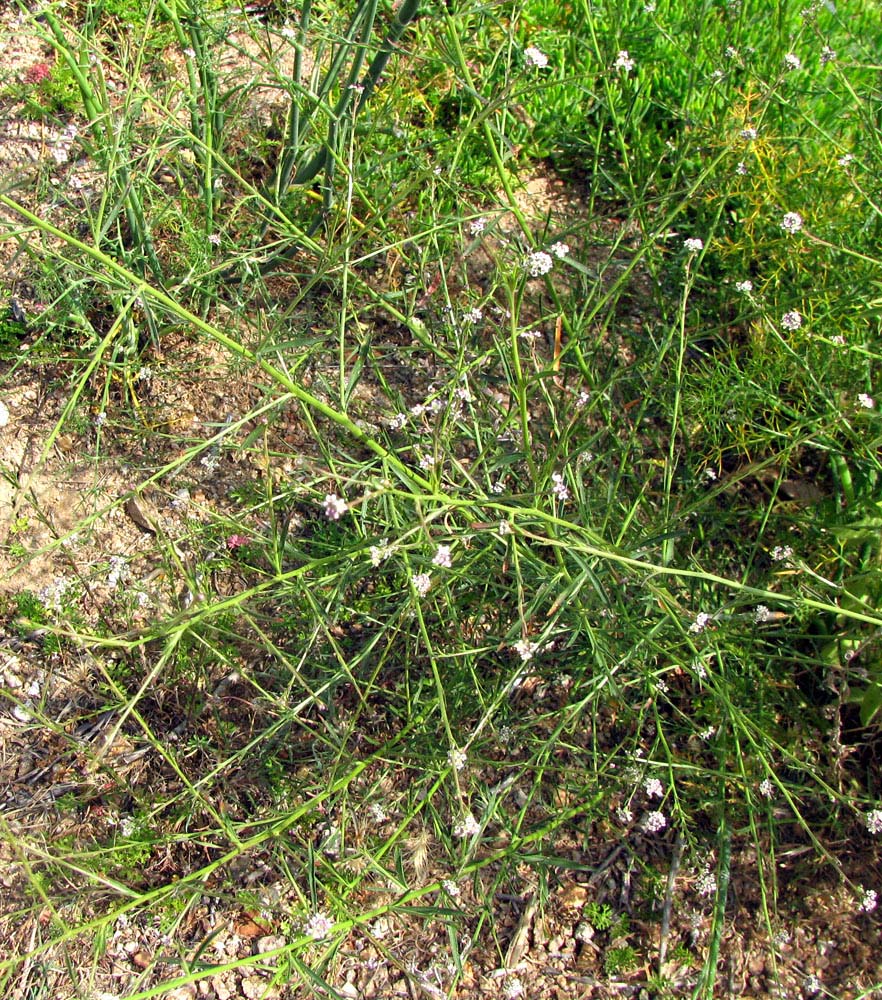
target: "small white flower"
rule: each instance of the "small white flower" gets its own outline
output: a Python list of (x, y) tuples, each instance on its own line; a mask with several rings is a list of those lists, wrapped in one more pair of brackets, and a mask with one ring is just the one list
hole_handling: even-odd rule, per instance
[(628, 50), (621, 50), (617, 53), (617, 57), (612, 67), (617, 70), (623, 70), (627, 73), (630, 73), (635, 67), (635, 61), (630, 56)]
[(323, 503), (323, 511), (326, 518), (333, 521), (339, 520), (348, 510), (348, 504), (334, 493), (330, 493), (325, 496)]
[(838, 165), (842, 167), (846, 167), (852, 162), (854, 158), (852, 154), (845, 154), (837, 160)]
[(755, 608), (754, 619), (755, 623), (759, 624), (769, 622), (772, 618), (772, 614), (770, 610), (767, 606), (760, 604)]
[(537, 341), (542, 339), (543, 335), (541, 331), (537, 330), (529, 330), (519, 333), (520, 339)]
[(781, 325), (783, 329), (793, 332), (799, 329), (802, 325), (802, 316), (798, 311), (792, 310), (784, 314), (781, 319)]
[(107, 584), (111, 589), (116, 588), (119, 583), (127, 580), (130, 574), (124, 557), (116, 556), (111, 556), (109, 560), (109, 571), (107, 579)]
[(479, 322), (483, 319), (483, 313), (481, 309), (477, 308), (474, 308), (464, 313), (463, 317), (463, 321), (475, 324)]
[(183, 54), (189, 58), (195, 58), (196, 54), (195, 50), (191, 48), (183, 48)]
[(388, 424), (391, 430), (400, 430), (406, 425), (408, 418), (407, 414), (400, 412), (389, 419)]
[(582, 409), (587, 406), (591, 398), (590, 392), (583, 390), (581, 390), (575, 404), (577, 409)]
[(739, 134), (740, 138), (746, 141), (752, 141), (756, 139), (758, 135), (758, 133), (756, 129), (752, 127), (748, 127), (741, 130)]
[(873, 409), (875, 405), (874, 399), (866, 393), (861, 393), (857, 395), (857, 400), (860, 406), (867, 409)]
[(460, 894), (460, 889), (453, 880), (446, 879), (441, 881), (441, 886), (444, 891), (450, 898), (455, 899), (459, 898)]
[(762, 797), (770, 800), (774, 794), (774, 786), (770, 779), (767, 776), (759, 785), (759, 792)]
[(700, 252), (704, 247), (703, 240), (696, 238), (687, 238), (684, 242), (684, 246), (688, 252), (693, 253)]
[(435, 565), (444, 568), (451, 568), (452, 563), (451, 558), (450, 546), (443, 545), (439, 545), (431, 563)]
[(281, 35), (286, 38), (290, 40), (296, 39), (297, 33), (295, 29), (290, 25), (284, 25), (280, 30)]
[(661, 831), (666, 827), (667, 823), (665, 815), (660, 811), (652, 811), (644, 814), (641, 825), (644, 831), (649, 833), (653, 833)]
[(504, 519), (499, 522), (497, 530), (500, 537), (504, 537), (512, 533), (512, 527), (510, 522)]
[(310, 915), (303, 925), (303, 933), (307, 936), (317, 941), (326, 938), (333, 926), (333, 923), (328, 916), (321, 912), (317, 912)]
[(691, 668), (700, 680), (705, 680), (707, 677), (707, 668), (704, 660), (700, 658), (695, 658), (690, 665)]
[(457, 838), (462, 839), (476, 835), (480, 832), (480, 826), (471, 812), (467, 812), (459, 823), (454, 827), (454, 834)]
[(696, 616), (695, 620), (689, 627), (689, 632), (693, 634), (700, 634), (707, 628), (713, 618), (710, 614), (703, 612), (699, 612)]
[(830, 337), (830, 343), (839, 346), (846, 346), (846, 340), (843, 335), (838, 334)]
[(627, 825), (633, 821), (633, 813), (629, 808), (619, 807), (616, 811), (616, 819), (623, 825)]
[(643, 784), (645, 795), (650, 798), (656, 797), (661, 799), (664, 795), (663, 787), (661, 781), (656, 778), (646, 778)]
[(106, 411), (100, 411), (94, 418), (94, 422), (95, 426), (100, 428), (102, 426), (106, 423), (108, 418)]
[(788, 546), (775, 546), (771, 551), (771, 557), (774, 562), (785, 562), (790, 560), (793, 555), (793, 550), (791, 546), (787, 545)]
[(876, 890), (859, 887), (861, 895), (859, 906), (859, 911), (870, 913), (877, 907), (877, 894)]
[(524, 266), (528, 273), (532, 277), (538, 277), (549, 273), (553, 267), (553, 258), (547, 253), (543, 251), (536, 251), (529, 254), (525, 259)]
[(459, 773), (463, 770), (467, 762), (467, 755), (465, 751), (459, 748), (454, 748), (448, 752), (447, 759), (449, 765)]
[(787, 53), (784, 57), (785, 68), (788, 70), (798, 70), (802, 66), (800, 58), (795, 53)]
[(822, 66), (826, 65), (831, 62), (837, 59), (837, 52), (828, 46), (824, 46), (821, 52), (820, 61)]
[(570, 253), (570, 249), (569, 245), (563, 242), (556, 242), (549, 247), (549, 252), (559, 259), (562, 259)]
[(375, 823), (380, 824), (384, 822), (387, 818), (387, 814), (382, 805), (378, 802), (375, 802), (370, 805), (369, 810), (372, 819)]
[(735, 174), (739, 176), (743, 176), (747, 175), (748, 171), (747, 164), (743, 161), (739, 161), (736, 165), (735, 170)]
[(436, 463), (434, 456), (426, 454), (428, 455), (422, 455), (419, 461), (419, 466), (422, 471), (430, 471), (435, 467)]
[(865, 816), (865, 821), (868, 831), (873, 834), (877, 834), (882, 833), (882, 809), (873, 809)]
[(552, 492), (559, 501), (564, 502), (569, 499), (570, 493), (562, 474), (556, 472), (551, 474), (552, 484)]
[(484, 216), (473, 220), (469, 223), (469, 231), (471, 235), (479, 235), (485, 231), (487, 224), (487, 220)]
[(704, 471), (705, 478), (710, 482), (715, 482), (718, 478), (718, 474), (716, 470), (711, 467), (707, 467)]
[(135, 822), (133, 817), (127, 815), (121, 817), (119, 823), (119, 830), (121, 835), (127, 838), (131, 837), (135, 829)]
[(800, 231), (803, 226), (803, 218), (798, 212), (789, 212), (784, 215), (780, 224), (781, 228), (787, 233), (792, 235)]
[(695, 884), (695, 889), (698, 895), (704, 897), (710, 896), (715, 894), (717, 889), (717, 880), (714, 872), (708, 866), (697, 878)]
[(744, 280), (736, 283), (734, 287), (737, 292), (746, 294), (752, 292), (753, 288), (753, 283), (749, 280)]
[(71, 582), (62, 577), (56, 577), (52, 583), (45, 586), (40, 590), (38, 596), (45, 606), (53, 610), (61, 610), (63, 605), (64, 600), (67, 596), (72, 586)]
[(221, 243), (221, 238), (220, 234), (213, 233), (208, 236), (208, 242), (215, 246), (219, 246)]
[(525, 65), (540, 68), (546, 68), (549, 61), (547, 55), (533, 45), (524, 49), (524, 55)]
[(390, 546), (388, 538), (382, 538), (378, 545), (370, 546), (369, 552), (372, 564), (375, 568), (392, 556), (396, 550), (397, 546), (393, 544)]
[(431, 578), (429, 574), (423, 573), (411, 575), (411, 582), (420, 597), (424, 597), (429, 591), (431, 587)]
[(529, 641), (524, 638), (514, 644), (513, 648), (518, 654), (522, 662), (527, 662), (532, 659), (535, 653), (540, 649), (540, 645)]

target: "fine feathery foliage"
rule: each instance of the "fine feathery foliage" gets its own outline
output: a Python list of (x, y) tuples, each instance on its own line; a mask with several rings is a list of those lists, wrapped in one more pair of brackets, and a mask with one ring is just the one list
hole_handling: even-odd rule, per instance
[[(793, 982), (781, 941), (813, 891), (838, 892), (859, 934), (873, 926), (882, 826), (882, 501), (880, 362), (880, 36), (872, 3), (718, 3), (518, 0), (514, 3), (229, 3), (218, 0), (21, 2), (0, 29), (35, 38), (42, 61), (0, 73), (0, 116), (42, 129), (42, 155), (10, 171), (0, 186), (0, 242), (8, 268), (0, 299), (0, 444), (12, 440), (34, 398), (25, 451), (3, 445), (1, 758), (22, 752), (52, 757), (54, 771), (26, 767), (0, 823), (7, 890), (0, 982), (7, 993), (41, 967), (57, 996), (100, 994), (104, 959), (130, 928), (156, 927), (162, 944), (138, 961), (123, 995), (135, 1000), (246, 972), (291, 995), (339, 995), (341, 956), (360, 940), (425, 993), (472, 995), (471, 948), (515, 997), (517, 934), (497, 928), (496, 895), (546, 909), (562, 872), (590, 892), (577, 924), (598, 981), (647, 982), (659, 996), (717, 996), (726, 925), (741, 904), (761, 916), (768, 990)], [(224, 951), (210, 908), (251, 921), (271, 944), (244, 957)], [(387, 933), (395, 926), (443, 940), (447, 955), (400, 957)], [(824, 988), (845, 998), (882, 988), (870, 966)], [(61, 516), (40, 482), (80, 482), (71, 516)], [(619, 891), (599, 895), (606, 857), (630, 862)]]

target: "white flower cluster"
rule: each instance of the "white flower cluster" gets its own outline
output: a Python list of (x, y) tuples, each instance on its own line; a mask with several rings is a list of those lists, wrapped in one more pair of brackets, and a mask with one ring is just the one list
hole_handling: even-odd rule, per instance
[(303, 933), (307, 936), (317, 941), (326, 938), (333, 926), (333, 922), (328, 916), (321, 912), (317, 912), (310, 915), (304, 923), (303, 928)]
[(397, 549), (396, 544), (390, 544), (388, 538), (382, 538), (377, 545), (370, 546), (369, 551), (372, 565), (376, 567), (391, 557)]
[(645, 832), (650, 833), (655, 833), (664, 829), (667, 824), (667, 820), (664, 814), (660, 811), (652, 811), (646, 813), (642, 820), (642, 827)]
[(323, 511), (327, 519), (334, 521), (338, 520), (347, 512), (348, 508), (346, 501), (339, 497), (334, 493), (330, 493), (325, 496), (323, 503)]
[(523, 639), (515, 643), (513, 647), (518, 654), (522, 662), (528, 662), (533, 658), (534, 654), (540, 650), (540, 644)]
[(802, 316), (798, 311), (794, 310), (784, 314), (781, 319), (781, 325), (783, 329), (792, 332), (798, 330), (802, 325)]
[(699, 896), (706, 897), (714, 895), (717, 890), (717, 882), (715, 873), (708, 866), (697, 878), (695, 884), (695, 890)]
[(689, 627), (689, 632), (693, 634), (702, 634), (712, 621), (712, 617), (710, 614), (703, 612), (698, 612), (694, 621)]
[(540, 277), (550, 272), (553, 267), (553, 258), (547, 252), (541, 251), (536, 251), (529, 254), (526, 259), (524, 265), (528, 273), (532, 277)]
[(476, 835), (480, 832), (480, 825), (471, 812), (467, 812), (454, 828), (454, 834), (457, 838), (462, 839)]
[(533, 45), (524, 49), (524, 61), (527, 66), (539, 68), (547, 68), (549, 61), (547, 55)]
[(792, 235), (797, 233), (803, 228), (803, 218), (798, 212), (788, 212), (783, 217), (780, 226), (787, 234)]

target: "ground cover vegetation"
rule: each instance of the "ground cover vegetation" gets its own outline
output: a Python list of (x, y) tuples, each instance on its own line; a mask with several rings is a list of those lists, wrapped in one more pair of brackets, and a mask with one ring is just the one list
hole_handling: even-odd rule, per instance
[(0, 615), (1, 989), (17, 997), (872, 996), (882, 990), (877, 893), (882, 887), (880, 463), (880, 19), (870, 0), (476, 2), (74, 0), (10, 3), (1, 23), (0, 336)]

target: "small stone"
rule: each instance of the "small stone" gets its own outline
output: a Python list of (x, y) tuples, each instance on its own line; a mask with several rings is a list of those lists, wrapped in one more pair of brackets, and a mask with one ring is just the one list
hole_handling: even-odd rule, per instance
[(226, 976), (219, 975), (212, 978), (211, 985), (213, 987), (217, 1000), (229, 1000), (233, 995), (233, 991)]
[(166, 994), (166, 1000), (192, 1000), (196, 995), (196, 991), (195, 987), (191, 985), (187, 985), (173, 990)]
[(582, 922), (576, 926), (574, 933), (576, 940), (584, 944), (586, 944), (593, 939), (595, 932), (590, 923)]
[(258, 977), (252, 976), (242, 980), (240, 985), (242, 994), (250, 1000), (257, 1000), (261, 995), (265, 986), (264, 980)]
[(284, 947), (286, 943), (284, 937), (276, 935), (267, 935), (258, 939), (256, 948), (259, 954), (265, 954), (269, 952), (277, 950)]
[(251, 976), (241, 980), (241, 993), (249, 1000), (277, 1000), (279, 994), (277, 989), (269, 986), (268, 981), (258, 976)]

